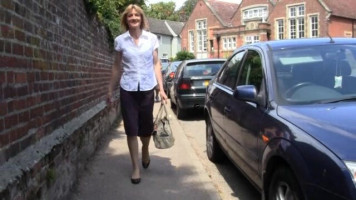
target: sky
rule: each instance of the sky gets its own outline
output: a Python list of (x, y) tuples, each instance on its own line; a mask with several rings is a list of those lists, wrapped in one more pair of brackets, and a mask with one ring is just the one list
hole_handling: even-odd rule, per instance
[[(170, 0), (147, 0), (145, 1), (149, 4), (153, 4), (161, 2), (171, 2), (171, 1), (175, 2), (176, 7), (176, 11), (177, 10), (184, 4), (185, 0), (174, 0), (176, 1)], [(220, 0), (222, 1), (236, 3), (238, 3), (242, 0)]]

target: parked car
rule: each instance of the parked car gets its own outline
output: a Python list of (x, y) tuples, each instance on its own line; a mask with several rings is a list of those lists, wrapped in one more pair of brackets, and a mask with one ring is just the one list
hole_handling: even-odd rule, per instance
[(178, 67), (175, 74), (172, 82), (173, 84), (169, 92), (171, 97), (171, 104), (172, 108), (176, 107), (176, 113), (178, 118), (181, 119), (185, 115), (186, 110), (190, 109), (199, 108), (203, 108), (206, 90), (206, 88), (210, 81), (218, 71), (226, 60), (227, 59), (219, 59), (198, 59), (184, 60)]
[(168, 65), (171, 63), (168, 62), (163, 62), (165, 63), (161, 63), (161, 67), (162, 79), (166, 74)]
[(172, 81), (174, 77), (174, 75), (178, 66), (182, 61), (172, 61), (168, 66), (166, 70), (165, 75), (163, 78), (163, 86), (166, 93), (168, 97), (170, 97), (170, 93), (169, 92), (172, 85)]
[(241, 47), (231, 56), (207, 88), (205, 109), (207, 157), (213, 162), (217, 162), (223, 158), (223, 152), (240, 169), (257, 189), (261, 191), (263, 199), (273, 200), (280, 199), (299, 199), (356, 200), (356, 116), (356, 77), (355, 73), (356, 61), (356, 39), (326, 38), (302, 39), (261, 42)]

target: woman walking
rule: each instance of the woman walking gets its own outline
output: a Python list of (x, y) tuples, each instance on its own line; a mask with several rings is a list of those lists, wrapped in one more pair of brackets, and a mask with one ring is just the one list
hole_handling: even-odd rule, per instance
[(116, 51), (112, 71), (111, 79), (109, 84), (108, 99), (112, 99), (112, 92), (115, 85), (118, 81), (120, 84), (120, 101), (125, 131), (127, 136), (127, 141), (133, 168), (131, 176), (131, 183), (136, 184), (141, 182), (139, 162), (139, 151), (138, 136), (142, 143), (142, 165), (144, 169), (148, 168), (150, 163), (149, 146), (151, 135), (153, 131), (153, 119), (154, 91), (156, 84), (160, 89), (160, 99), (166, 103), (167, 97), (163, 89), (161, 70), (161, 65), (158, 56), (158, 49), (159, 43), (156, 35), (146, 31), (147, 25), (143, 10), (135, 4), (131, 4), (125, 10), (121, 20), (121, 24), (127, 31), (115, 38), (114, 46)]

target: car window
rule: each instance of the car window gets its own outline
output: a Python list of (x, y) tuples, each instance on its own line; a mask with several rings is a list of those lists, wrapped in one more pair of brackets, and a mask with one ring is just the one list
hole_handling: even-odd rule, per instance
[(263, 73), (261, 59), (260, 55), (256, 51), (252, 50), (249, 50), (247, 54), (246, 58), (242, 66), (241, 72), (237, 86), (238, 85), (254, 85), (256, 88), (258, 93), (260, 90), (263, 78)]
[(183, 77), (202, 76), (214, 76), (218, 71), (221, 67), (224, 62), (225, 61), (219, 61), (221, 62), (199, 63), (194, 63), (188, 64), (185, 68), (183, 73)]
[(233, 89), (237, 79), (237, 75), (240, 68), (240, 64), (245, 54), (245, 50), (234, 55), (224, 66), (224, 68), (219, 75), (217, 82), (222, 84), (232, 89)]

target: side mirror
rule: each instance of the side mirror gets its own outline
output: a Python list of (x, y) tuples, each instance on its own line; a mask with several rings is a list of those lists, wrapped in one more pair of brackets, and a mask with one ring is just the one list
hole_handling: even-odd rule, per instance
[(250, 101), (248, 102), (258, 103), (257, 94), (257, 90), (255, 86), (253, 85), (240, 85), (242, 86), (237, 86), (233, 93), (234, 98), (244, 101)]

